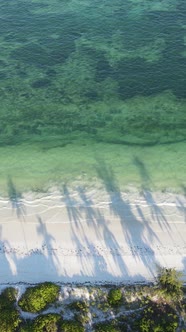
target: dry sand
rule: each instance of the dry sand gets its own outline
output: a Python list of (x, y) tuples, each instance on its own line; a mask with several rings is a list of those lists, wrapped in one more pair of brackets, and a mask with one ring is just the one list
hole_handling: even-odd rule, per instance
[(53, 190), (45, 195), (28, 193), (21, 197), (16, 193), (11, 197), (0, 199), (0, 283), (16, 283), (21, 282), (32, 283), (46, 281), (64, 282), (70, 283), (99, 282), (123, 282), (128, 283), (154, 281), (159, 266), (173, 267), (183, 272), (186, 281), (186, 198), (182, 195), (166, 193), (153, 193), (145, 191), (140, 193), (133, 191), (126, 193), (113, 192), (109, 193), (102, 190), (90, 190), (86, 192), (83, 188), (79, 188), (75, 191), (69, 192), (68, 188), (64, 188), (63, 193)]

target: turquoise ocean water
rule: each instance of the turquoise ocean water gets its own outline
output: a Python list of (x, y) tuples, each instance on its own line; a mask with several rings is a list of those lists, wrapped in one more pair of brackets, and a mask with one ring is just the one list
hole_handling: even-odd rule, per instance
[(124, 0), (52, 0), (1, 0), (0, 5), (0, 192), (5, 192), (10, 178), (20, 190), (30, 189), (38, 191), (52, 184), (67, 183), (94, 185), (100, 183), (115, 182), (120, 189), (130, 185), (137, 187), (147, 187), (153, 189), (184, 191), (186, 184), (186, 159), (185, 155), (186, 123), (186, 2), (182, 0)]

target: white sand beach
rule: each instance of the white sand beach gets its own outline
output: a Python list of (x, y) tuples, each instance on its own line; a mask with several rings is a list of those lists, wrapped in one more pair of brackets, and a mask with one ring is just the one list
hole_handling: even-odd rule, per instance
[(86, 191), (80, 187), (75, 191), (70, 191), (65, 187), (63, 192), (52, 190), (46, 194), (36, 194), (30, 193), (20, 196), (14, 192), (14, 196), (0, 199), (0, 283), (16, 283), (20, 282), (31, 283), (50, 281), (65, 283), (83, 283), (87, 282), (98, 283), (122, 282), (127, 283), (155, 281), (159, 266), (173, 267), (184, 272), (184, 281), (186, 281), (186, 199), (183, 195), (170, 193), (154, 193), (146, 191), (137, 193), (133, 190), (127, 193), (115, 192), (108, 192), (101, 190), (92, 190)]

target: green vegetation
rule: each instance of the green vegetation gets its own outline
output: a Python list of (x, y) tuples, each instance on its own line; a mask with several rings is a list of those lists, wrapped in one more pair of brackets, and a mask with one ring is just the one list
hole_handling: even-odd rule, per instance
[(179, 272), (174, 269), (172, 269), (162, 268), (159, 274), (158, 279), (158, 284), (160, 291), (166, 298), (171, 300), (177, 302), (181, 300), (183, 295), (182, 288), (182, 280), (181, 282), (182, 273)]
[(32, 321), (29, 321), (22, 325), (20, 329), (20, 332), (58, 332), (59, 324), (60, 319), (61, 321), (61, 316), (57, 314), (47, 314), (45, 315), (41, 315)]
[(18, 327), (21, 321), (20, 317), (19, 316), (19, 312), (15, 309), (11, 307), (6, 307), (8, 308), (2, 308), (4, 309), (0, 311), (0, 326), (1, 332), (10, 332), (17, 331), (17, 327)]
[(17, 327), (18, 327), (21, 321), (21, 319), (19, 315), (19, 313), (15, 306), (17, 292), (15, 288), (10, 287), (8, 288), (7, 288), (1, 293), (0, 298), (0, 328), (1, 332), (12, 332), (17, 331)]
[(142, 97), (134, 98), (129, 101), (121, 101), (117, 100), (110, 104), (105, 102), (86, 102), (86, 106), (79, 104), (49, 104), (46, 109), (39, 105), (26, 107), (21, 105), (13, 112), (5, 110), (0, 112), (0, 138), (1, 146), (21, 143), (26, 140), (31, 143), (36, 142), (42, 142), (50, 148), (51, 140), (56, 147), (65, 146), (68, 142), (72, 142), (78, 139), (82, 140), (87, 138), (92, 139), (96, 142), (104, 142), (118, 144), (124, 144), (149, 145), (161, 143), (169, 143), (182, 141), (186, 139), (186, 132), (184, 124), (186, 120), (185, 110), (185, 104), (180, 102), (173, 96), (169, 94), (146, 98)]
[[(62, 299), (58, 300), (58, 296), (60, 287), (51, 283), (45, 283), (32, 287), (28, 287), (17, 304), (17, 290), (13, 288), (9, 287), (2, 291), (0, 298), (0, 330), (3, 332), (86, 332), (88, 328), (92, 332), (127, 332), (131, 331), (136, 332), (176, 332), (178, 328), (182, 331), (186, 329), (185, 299), (183, 295), (184, 288), (180, 279), (180, 273), (172, 269), (160, 269), (157, 283), (153, 285), (139, 286), (141, 285), (115, 287), (111, 286), (86, 286), (86, 295), (89, 291), (90, 300), (76, 300), (76, 287), (73, 286), (74, 298), (69, 292), (69, 298), (64, 301)], [(38, 314), (34, 315), (34, 319), (23, 319), (22, 312), (17, 309), (18, 304), (23, 310)], [(77, 287), (77, 293), (78, 295), (80, 286)], [(42, 312), (47, 308), (47, 313)], [(121, 302), (124, 305), (120, 306)], [(103, 309), (107, 307), (106, 311)]]
[[(100, 7), (95, 3), (93, 8), (90, 0), (86, 0), (78, 6), (72, 1), (62, 1), (54, 0), (52, 5), (46, 0), (44, 4), (38, 0), (24, 6), (21, 0), (11, 6), (4, 6), (2, 1), (1, 12), (4, 19), (1, 29), (0, 89), (1, 93), (0, 98), (1, 105), (0, 114), (0, 145), (17, 144), (22, 142), (42, 139), (46, 142), (54, 137), (69, 141), (74, 140), (77, 133), (82, 139), (85, 134), (97, 141), (124, 144), (149, 144), (175, 142), (186, 139), (185, 120), (185, 93), (184, 86), (185, 80), (184, 71), (185, 67), (184, 42), (185, 30), (181, 23), (179, 6), (172, 7), (173, 3), (159, 7), (159, 17), (148, 12), (154, 8), (148, 1), (110, 1)], [(14, 14), (16, 24), (10, 22), (7, 26), (8, 18)], [(40, 13), (42, 17), (42, 25), (39, 17)], [(85, 9), (90, 5), (90, 11)], [(171, 25), (170, 30), (166, 27)]]
[(108, 303), (112, 306), (117, 306), (121, 304), (122, 302), (122, 293), (120, 289), (111, 289), (108, 294)]
[(156, 285), (155, 290), (154, 297), (158, 296), (158, 299), (154, 300), (148, 296), (143, 302), (147, 304), (147, 305), (143, 311), (142, 317), (134, 323), (135, 328), (141, 332), (155, 331), (162, 332), (176, 332), (179, 323), (178, 310), (183, 307), (183, 302), (181, 302), (183, 298), (183, 284), (180, 278), (182, 274), (174, 269), (162, 268), (159, 271), (157, 287)]
[(99, 323), (101, 324), (97, 324), (95, 327), (94, 331), (97, 332), (120, 332), (120, 330), (116, 328), (109, 323)]
[(152, 302), (151, 301), (145, 309), (144, 309), (142, 318), (138, 321), (135, 323), (136, 327), (140, 329), (138, 330), (141, 332), (148, 332), (152, 331), (163, 332), (174, 332), (177, 330), (178, 324), (178, 320), (179, 320), (176, 312), (172, 307), (167, 304)]
[(44, 332), (42, 331), (51, 332), (57, 332), (58, 330), (58, 324), (61, 319), (61, 316), (56, 314), (48, 314), (46, 315), (42, 315), (36, 318), (34, 322), (34, 326), (33, 332)]
[(22, 310), (34, 313), (40, 312), (42, 310), (46, 309), (49, 305), (53, 303), (57, 300), (60, 288), (60, 287), (52, 283), (48, 282), (42, 284), (40, 284), (34, 287), (29, 287), (22, 296), (18, 303)]
[(12, 287), (7, 287), (9, 288), (4, 289), (1, 294), (0, 297), (0, 307), (4, 305), (8, 305), (9, 304), (11, 305), (15, 303), (16, 301), (17, 295), (17, 291), (16, 289)]
[(74, 317), (76, 322), (80, 323), (80, 325), (84, 325), (89, 322), (89, 319), (87, 315), (89, 312), (89, 306), (87, 302), (83, 301), (74, 301), (68, 305), (68, 307), (71, 311), (75, 313)]
[(69, 303), (69, 308), (73, 310), (75, 310), (79, 312), (79, 311), (85, 313), (87, 313), (89, 311), (88, 308), (88, 304), (84, 301), (76, 301), (72, 302), (70, 305)]
[(62, 321), (62, 322), (60, 326), (62, 332), (84, 332), (85, 330), (84, 328), (79, 322), (70, 320), (66, 320)]

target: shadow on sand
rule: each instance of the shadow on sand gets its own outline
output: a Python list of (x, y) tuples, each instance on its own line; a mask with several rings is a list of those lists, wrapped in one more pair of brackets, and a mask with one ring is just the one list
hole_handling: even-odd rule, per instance
[(22, 198), (22, 194), (17, 190), (15, 185), (11, 177), (9, 176), (7, 179), (7, 185), (8, 193), (8, 197), (12, 207), (12, 211), (13, 209), (15, 211), (18, 218), (24, 218), (26, 214), (26, 209), (23, 203)]
[[(142, 282), (146, 281), (145, 276), (140, 274), (140, 271), (136, 270), (132, 276), (128, 260), (126, 263), (126, 259), (129, 255), (135, 271), (135, 261), (137, 266), (143, 266), (152, 279), (156, 276), (154, 266), (157, 264), (153, 248), (153, 242), (159, 243), (158, 236), (154, 232), (143, 211), (140, 204), (134, 203), (132, 204), (128, 201), (123, 196), (111, 167), (102, 159), (96, 159), (96, 171), (103, 184), (109, 200), (107, 203), (107, 210), (110, 213), (105, 213), (105, 208), (96, 204), (94, 200), (84, 187), (78, 187), (76, 193), (70, 191), (66, 184), (61, 189), (61, 208), (66, 209), (67, 218), (70, 231), (70, 240), (73, 245), (73, 250), (69, 250), (66, 256), (62, 248), (60, 255), (57, 251), (59, 245), (50, 231), (50, 225), (39, 215), (36, 216), (37, 222), (36, 230), (40, 240), (36, 247), (29, 249), (28, 247), (26, 252), (24, 248), (12, 248), (10, 243), (3, 236), (3, 228), (1, 228), (0, 251), (1, 263), (0, 282), (28, 282), (51, 281), (69, 283), (76, 281), (77, 283), (94, 282)], [(9, 199), (19, 218), (25, 216), (25, 210), (22, 204), (22, 196), (17, 191), (11, 177), (8, 180)], [(142, 197), (145, 201), (146, 205), (150, 206), (151, 213), (158, 223), (162, 223), (166, 224), (166, 220), (160, 207), (156, 207), (150, 192), (143, 192)], [(145, 166), (139, 159), (135, 159), (135, 164), (139, 171), (146, 184), (150, 179)], [(69, 262), (73, 263), (79, 266), (79, 273), (69, 273)], [(122, 235), (112, 231), (113, 223), (119, 220), (119, 225)], [(59, 232), (65, 232), (65, 220), (61, 219), (61, 224), (59, 220)], [(95, 235), (95, 241), (93, 241), (90, 235), (93, 231)], [(63, 243), (59, 244), (63, 249)]]

